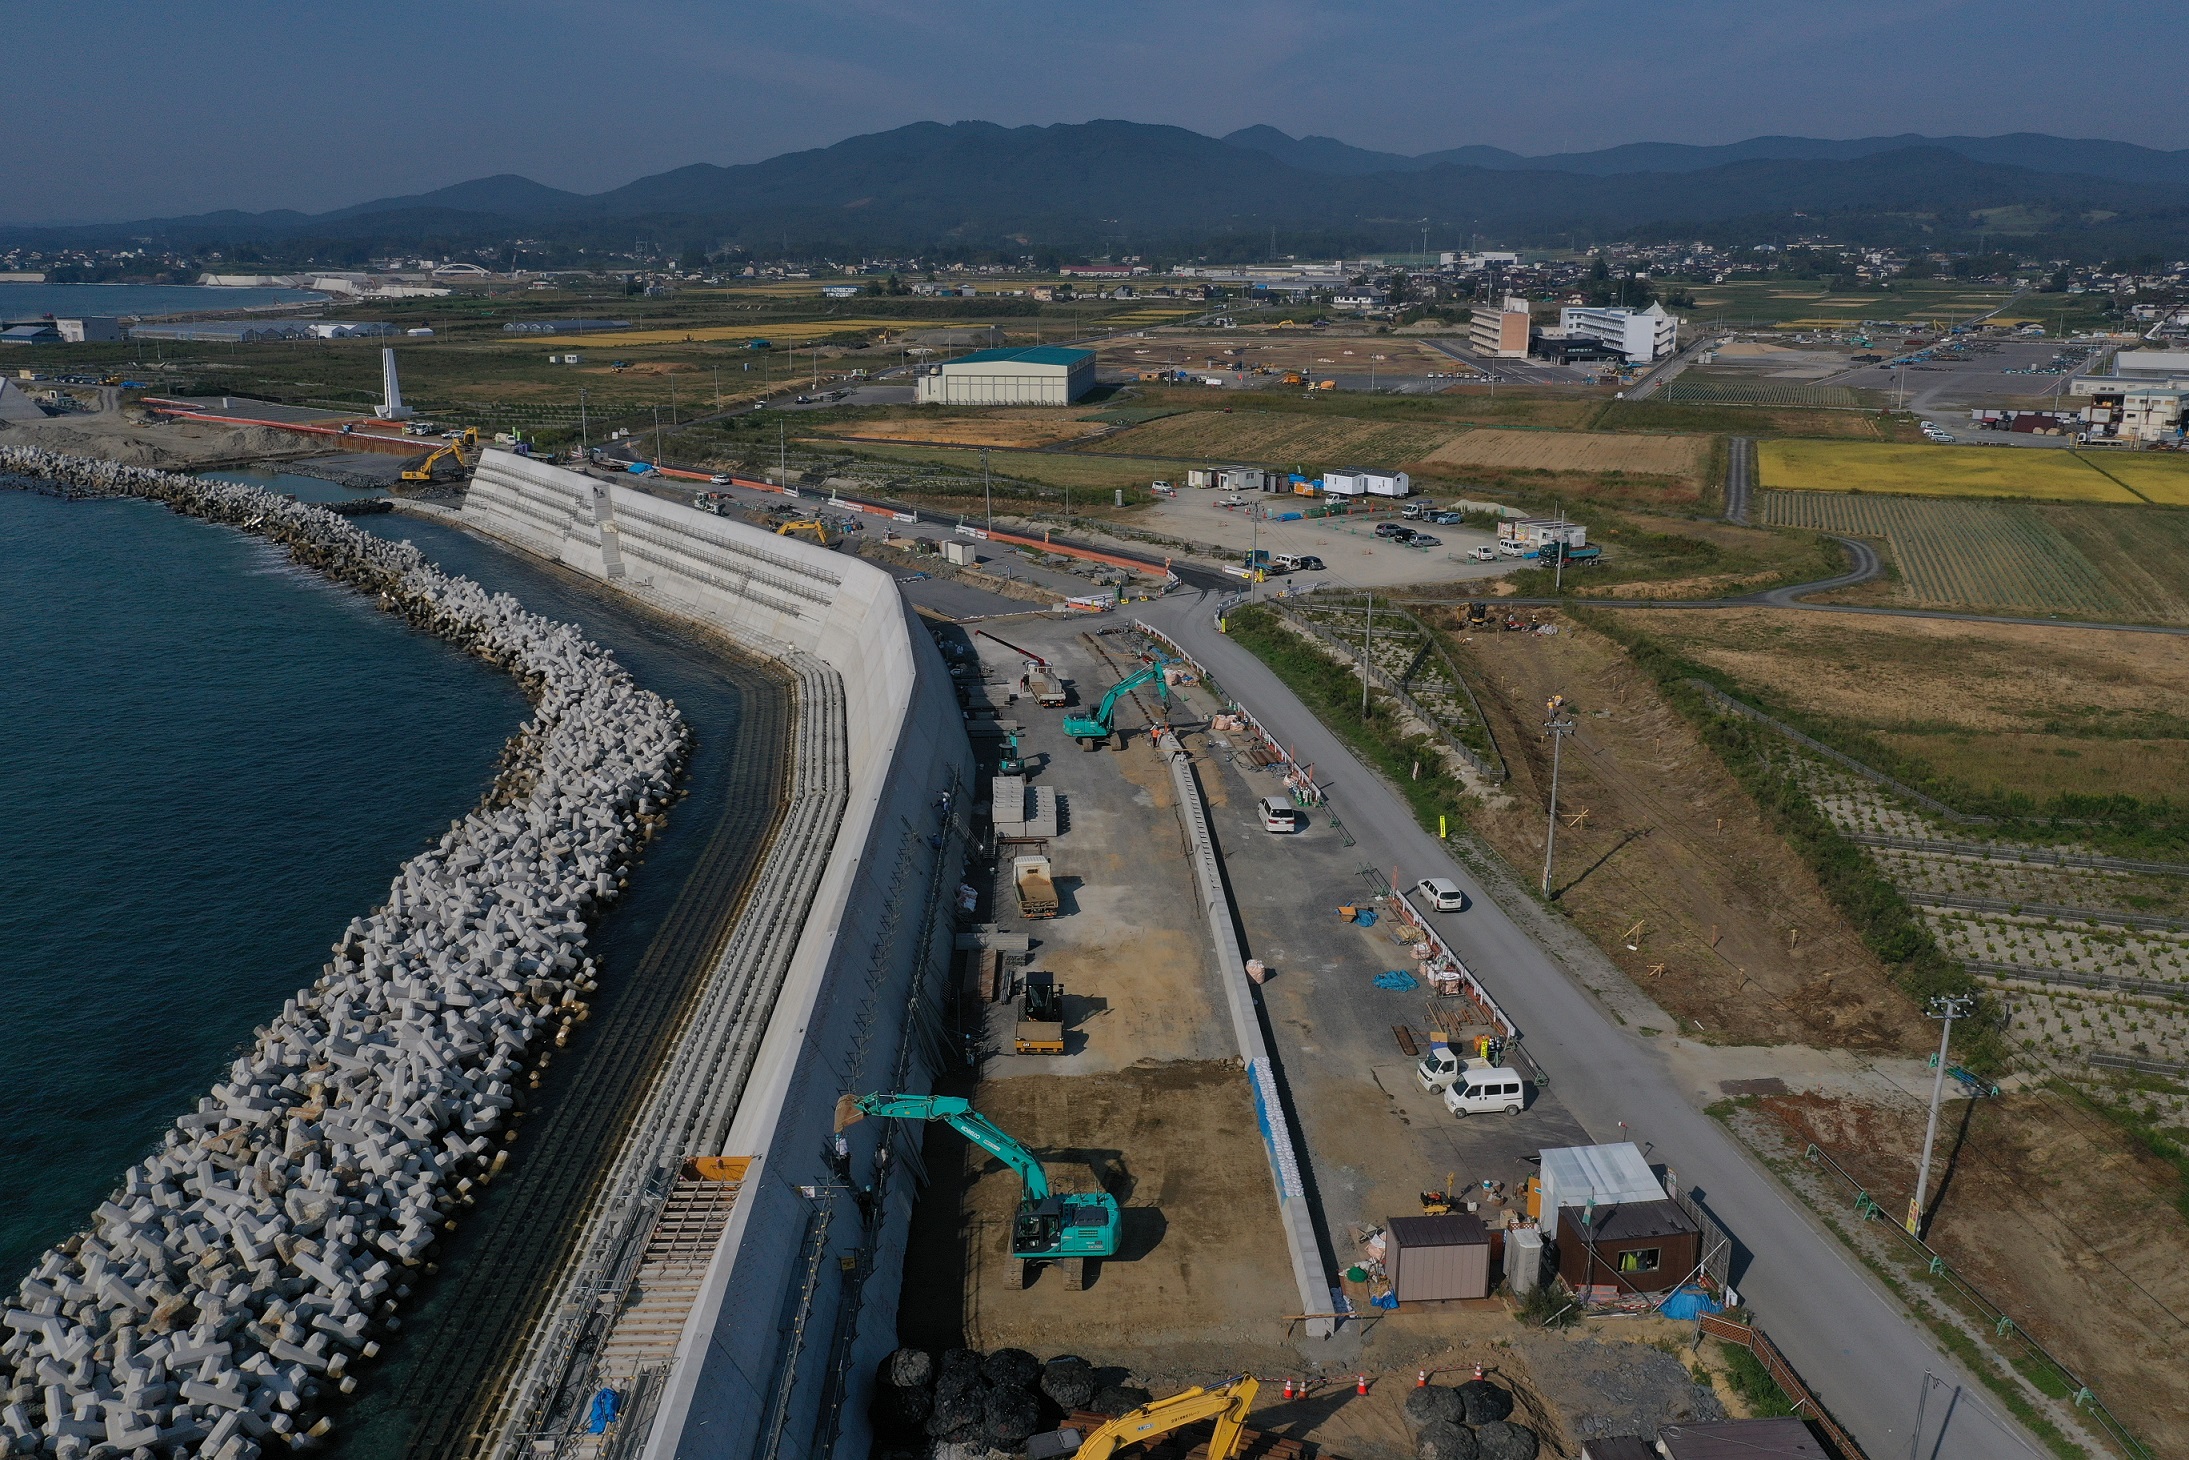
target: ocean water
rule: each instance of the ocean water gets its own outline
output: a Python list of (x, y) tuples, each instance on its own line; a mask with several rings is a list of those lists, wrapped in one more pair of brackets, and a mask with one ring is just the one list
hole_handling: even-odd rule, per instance
[[(138, 502), (66, 502), (0, 489), (0, 880), (0, 1286), (13, 1281), (45, 1246), (80, 1228), (120, 1174), (199, 1098), (285, 997), (312, 980), (347, 920), (378, 905), (395, 868), (477, 801), (506, 738), (529, 710), (507, 676), (371, 607), (361, 596), (299, 569), (259, 540)], [(445, 568), (582, 628), (650, 688), (675, 700), (695, 734), (684, 799), (647, 851), (630, 893), (595, 931), (607, 1008), (707, 851), (727, 807), (775, 793), (742, 751), (749, 716), (783, 692), (770, 675), (572, 575), (431, 522), (389, 514), (356, 520), (367, 530), (414, 542)], [(495, 1327), (472, 1314), (445, 1278), (423, 1285), (395, 1341), (338, 1419), (333, 1453), (359, 1460), (406, 1457), (421, 1420), (452, 1401), (438, 1359)], [(497, 1182), (440, 1258), (455, 1273), (492, 1259), (470, 1249), (516, 1182)], [(369, 496), (315, 479), (265, 472), (219, 473), (312, 501)]]
[(230, 288), (188, 285), (0, 283), (0, 316), (11, 319), (45, 316), (150, 316), (191, 312), (242, 309), (273, 304), (311, 302), (330, 297), (315, 291), (284, 288)]
[(489, 782), (502, 745), (530, 709), (507, 675), (377, 610), (361, 596), (294, 566), (264, 542), (138, 502), (71, 502), (0, 489), (0, 1181), (0, 1283), (12, 1283), (44, 1247), (78, 1229), (119, 1178), (208, 1087), (287, 995), (310, 982), (348, 919), (377, 906), (396, 867), (471, 806)]

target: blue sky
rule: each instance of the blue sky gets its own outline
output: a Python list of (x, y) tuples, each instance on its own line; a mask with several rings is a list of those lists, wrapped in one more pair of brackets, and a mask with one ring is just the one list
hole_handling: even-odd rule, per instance
[(2017, 0), (1680, 0), (1676, 3), (1539, 0), (1349, 3), (1028, 5), (986, 0), (750, 4), (493, 0), (333, 5), (316, 0), (69, 4), (0, 0), (0, 27), (12, 64), (0, 98), (0, 221), (96, 221), (231, 208), (319, 210), (505, 171), (585, 192), (690, 162), (740, 163), (919, 120), (1051, 123), (1114, 117), (1220, 133), (1255, 122), (1410, 153), (1480, 141), (1532, 154), (1650, 140), (1716, 143), (1767, 133), (1844, 137), (1906, 132), (1985, 134), (2025, 130), (2189, 147), (2189, 111), (2172, 98), (2189, 8), (2099, 0), (2069, 10)]

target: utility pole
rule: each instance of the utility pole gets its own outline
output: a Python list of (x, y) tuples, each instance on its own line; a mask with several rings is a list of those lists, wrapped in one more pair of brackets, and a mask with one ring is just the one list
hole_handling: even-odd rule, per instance
[(1362, 716), (1364, 720), (1368, 717), (1370, 708), (1370, 663), (1372, 651), (1373, 595), (1371, 591), (1366, 598), (1366, 610), (1362, 664)]
[(721, 405), (719, 375), (719, 363), (713, 365), (715, 405), (715, 411), (719, 414), (721, 410)]
[(1553, 863), (1557, 817), (1557, 796), (1560, 766), (1560, 755), (1563, 739), (1574, 732), (1576, 724), (1564, 714), (1568, 703), (1562, 694), (1554, 694), (1547, 703), (1548, 719), (1544, 724), (1553, 741), (1553, 771), (1550, 787), (1545, 859), (1541, 885), (1543, 895), (1549, 897)]
[(588, 461), (590, 457), (589, 446), (589, 432), (586, 409), (586, 389), (580, 389), (581, 439), (581, 455)]
[(671, 425), (673, 428), (677, 424), (679, 411), (678, 407), (676, 381), (673, 372), (670, 376), (672, 395)]
[(981, 454), (983, 471), (984, 501), (986, 516), (986, 530), (992, 533), (993, 519), (992, 488), (989, 461), (989, 449), (983, 448)]
[(786, 423), (779, 417), (779, 468), (778, 485), (787, 491), (789, 487), (787, 472), (787, 434)]
[(1925, 1141), (1916, 1186), (1908, 1207), (1904, 1225), (1909, 1235), (1922, 1237), (1923, 1209), (1947, 1071), (1951, 1030), (1954, 1020), (1968, 1017), (1974, 1012), (1975, 998), (1971, 995), (1935, 996), (1930, 1000), (1929, 1016), (1942, 1021), (1942, 1033), (1928, 1118)]
[(654, 433), (656, 441), (656, 450), (654, 454), (654, 464), (658, 469), (662, 456), (661, 424), (658, 404), (653, 407), (654, 421)]

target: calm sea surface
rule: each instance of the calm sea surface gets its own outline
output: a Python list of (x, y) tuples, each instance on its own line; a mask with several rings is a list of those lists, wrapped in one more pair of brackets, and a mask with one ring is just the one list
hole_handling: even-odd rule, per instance
[(310, 290), (279, 288), (228, 288), (182, 285), (0, 283), (0, 315), (10, 319), (44, 316), (143, 316), (238, 309), (282, 303), (312, 302), (330, 297)]
[(529, 710), (509, 677), (403, 624), (254, 539), (137, 502), (70, 502), (0, 489), (0, 1072), (0, 1282), (12, 1282), (44, 1246), (78, 1228), (127, 1166), (146, 1152), (291, 992), (311, 981), (346, 922), (379, 903), (395, 868), (477, 800), (505, 741)]
[[(292, 992), (311, 982), (346, 922), (380, 903), (394, 870), (478, 800), (507, 737), (530, 711), (509, 677), (380, 611), (253, 538), (138, 502), (66, 502), (0, 488), (0, 919), (0, 1287), (28, 1268), (42, 1248), (80, 1228), (126, 1167), (153, 1147)], [(534, 611), (580, 625), (648, 687), (676, 701), (696, 736), (682, 802), (593, 944), (610, 980), (633, 967), (742, 783), (733, 764), (751, 699), (758, 681), (684, 632), (576, 579), (432, 522), (381, 515), (359, 525), (416, 543), (445, 568), (519, 597)], [(396, 1460), (414, 1417), (405, 1399), (430, 1336), (466, 1319), (429, 1286), (337, 1433), (343, 1456)], [(308, 477), (222, 472), (310, 500), (365, 496)]]

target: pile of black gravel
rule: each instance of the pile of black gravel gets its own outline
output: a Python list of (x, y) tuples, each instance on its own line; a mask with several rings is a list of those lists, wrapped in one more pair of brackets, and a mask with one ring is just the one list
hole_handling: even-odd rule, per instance
[(1509, 1420), (1515, 1406), (1510, 1392), (1487, 1380), (1477, 1378), (1454, 1387), (1430, 1385), (1410, 1390), (1404, 1405), (1404, 1416), (1415, 1431), (1418, 1460), (1536, 1460), (1540, 1444), (1534, 1430)]
[(1122, 1369), (1098, 1367), (1077, 1356), (1063, 1355), (1044, 1363), (1025, 1350), (1006, 1347), (984, 1355), (962, 1348), (938, 1353), (910, 1348), (893, 1351), (880, 1364), (870, 1415), (886, 1453), (899, 1456), (940, 1454), (944, 1446), (955, 1447), (950, 1460), (987, 1451), (1023, 1452), (1029, 1437), (1058, 1427), (1075, 1409), (1120, 1416), (1151, 1401), (1148, 1390), (1129, 1384)]

